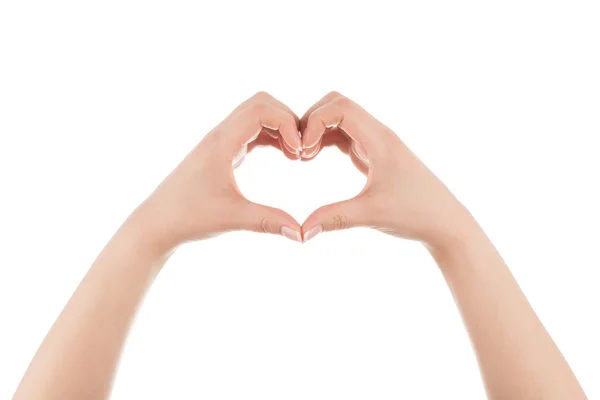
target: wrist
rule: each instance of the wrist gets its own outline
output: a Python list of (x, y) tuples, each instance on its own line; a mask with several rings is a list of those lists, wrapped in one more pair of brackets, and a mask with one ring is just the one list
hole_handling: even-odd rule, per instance
[(173, 250), (178, 245), (165, 234), (165, 230), (155, 225), (149, 217), (145, 214), (144, 210), (140, 207), (133, 212), (123, 224), (117, 234), (126, 238), (133, 248), (147, 258), (154, 262), (162, 258)]
[(433, 257), (442, 271), (452, 268), (458, 268), (469, 255), (481, 248), (489, 241), (487, 237), (478, 223), (468, 211), (464, 208), (464, 212), (457, 213), (453, 219), (451, 225), (440, 234), (434, 240), (423, 243)]

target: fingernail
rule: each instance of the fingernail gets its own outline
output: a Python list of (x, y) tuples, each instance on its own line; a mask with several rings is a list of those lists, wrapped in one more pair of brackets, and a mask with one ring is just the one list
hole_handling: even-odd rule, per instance
[(250, 142), (251, 142), (257, 139), (260, 133), (260, 131), (254, 135), (249, 141)]
[(316, 236), (323, 231), (323, 229), (322, 225), (318, 225), (316, 226), (310, 230), (304, 233), (304, 239), (303, 241), (305, 242)]
[(282, 236), (294, 241), (302, 242), (302, 238), (300, 232), (297, 231), (286, 226), (282, 226), (281, 231)]
[(315, 156), (318, 150), (319, 149), (317, 149), (309, 153), (305, 150), (302, 151), (301, 156), (301, 157), (306, 159), (311, 158)]

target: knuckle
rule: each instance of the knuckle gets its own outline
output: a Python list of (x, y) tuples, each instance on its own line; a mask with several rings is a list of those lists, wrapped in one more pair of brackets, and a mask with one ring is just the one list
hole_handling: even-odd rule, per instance
[(259, 102), (254, 102), (249, 109), (252, 114), (258, 115), (263, 114), (266, 110), (268, 106), (264, 101), (257, 101)]
[(334, 230), (339, 230), (346, 229), (348, 226), (348, 221), (346, 216), (342, 213), (338, 213), (332, 217), (332, 225)]
[(336, 106), (343, 110), (346, 110), (352, 107), (354, 103), (349, 99), (347, 97), (341, 96), (332, 101), (336, 104)]
[(336, 91), (330, 91), (326, 96), (326, 98), (331, 99), (339, 98), (340, 97), (345, 97), (342, 94)]
[(261, 232), (265, 233), (269, 233), (270, 231), (270, 225), (269, 221), (265, 218), (262, 218), (262, 219), (260, 223), (260, 228)]
[(264, 101), (270, 98), (271, 96), (265, 91), (258, 91), (253, 97), (254, 100), (257, 100)]

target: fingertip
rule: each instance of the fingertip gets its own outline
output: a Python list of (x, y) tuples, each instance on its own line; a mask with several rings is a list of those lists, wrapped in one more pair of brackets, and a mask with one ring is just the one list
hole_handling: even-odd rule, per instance
[(272, 221), (274, 225), (278, 227), (276, 233), (280, 233), (284, 226), (296, 232), (301, 232), (302, 228), (300, 224), (296, 219), (286, 212), (280, 209), (266, 206), (262, 206), (269, 210), (267, 215)]
[(296, 134), (293, 134), (281, 132), (281, 137), (287, 148), (290, 152), (295, 154), (299, 156), (302, 150), (302, 144), (300, 140)]
[(294, 229), (284, 225), (285, 226), (282, 226), (280, 231), (281, 235), (291, 240), (298, 242), (303, 242), (301, 232), (302, 231)]
[(317, 225), (305, 231), (303, 229), (302, 240), (304, 242), (306, 242), (319, 234), (323, 232), (323, 226), (321, 225)]
[(318, 145), (322, 138), (328, 131), (328, 126), (324, 123), (322, 121), (317, 114), (319, 111), (315, 111), (309, 118), (307, 122), (306, 127), (303, 133), (303, 150), (311, 149)]
[(320, 140), (317, 144), (307, 149), (303, 149), (300, 155), (302, 159), (307, 160), (314, 158), (319, 152), (321, 147), (320, 145), (321, 141)]
[(294, 161), (298, 160), (300, 157), (300, 151), (293, 148), (286, 142), (284, 138), (280, 136), (279, 138), (280, 146), (281, 150), (286, 157), (291, 160)]
[(281, 227), (279, 231), (279, 234), (284, 237), (297, 242), (302, 242), (302, 228), (300, 224), (290, 215), (283, 211), (279, 210), (281, 213), (283, 218), (281, 222)]
[(318, 216), (321, 211), (322, 207), (312, 212), (306, 219), (301, 226), (302, 231), (304, 236), (305, 233), (315, 228), (315, 227), (319, 225), (323, 228), (323, 226), (321, 222), (318, 218)]
[(279, 131), (281, 137), (290, 151), (299, 155), (302, 149), (302, 140), (300, 132), (298, 131), (298, 127), (294, 124), (285, 123), (280, 126)]
[(302, 147), (304, 150), (313, 148), (317, 146), (326, 130), (326, 126), (321, 126), (322, 129), (315, 125), (315, 123), (309, 120), (306, 128), (303, 134), (303, 140)]

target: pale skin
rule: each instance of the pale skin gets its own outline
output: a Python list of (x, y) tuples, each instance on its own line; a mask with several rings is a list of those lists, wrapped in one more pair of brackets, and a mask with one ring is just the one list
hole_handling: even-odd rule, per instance
[[(180, 244), (235, 230), (247, 230), (281, 235), (293, 240), (306, 241), (323, 232), (361, 226), (374, 228), (399, 237), (422, 242), (436, 261), (459, 307), (476, 353), (489, 399), (587, 399), (567, 363), (529, 304), (501, 257), (472, 216), (433, 173), (413, 154), (393, 132), (352, 101), (334, 91), (321, 99), (300, 119), (287, 107), (266, 93), (259, 93), (243, 103), (201, 141), (182, 162), (131, 215), (101, 252), (39, 348), (15, 394), (13, 399), (103, 399), (108, 397), (121, 348), (138, 305), (168, 257)], [(259, 145), (271, 145), (281, 150), (288, 158), (311, 161), (324, 146), (335, 145), (350, 156), (356, 167), (368, 176), (366, 186), (355, 198), (319, 208), (301, 225), (285, 212), (249, 202), (240, 192), (234, 180), (232, 164), (239, 164), (244, 153)]]

